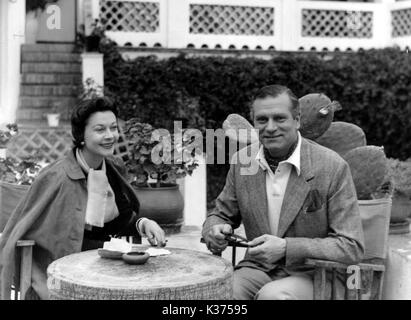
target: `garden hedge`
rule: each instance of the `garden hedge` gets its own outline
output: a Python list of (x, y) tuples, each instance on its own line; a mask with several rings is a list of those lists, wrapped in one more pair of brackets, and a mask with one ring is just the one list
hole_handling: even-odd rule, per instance
[[(148, 122), (155, 126), (170, 128), (173, 119), (186, 119), (187, 126), (203, 128), (220, 128), (227, 115), (231, 113), (238, 113), (248, 118), (250, 101), (254, 92), (262, 86), (276, 83), (289, 86), (299, 98), (308, 93), (323, 92), (333, 100), (338, 100), (344, 108), (335, 114), (335, 120), (351, 122), (358, 125), (365, 131), (368, 145), (384, 146), (387, 156), (404, 160), (411, 157), (411, 58), (409, 54), (397, 48), (390, 48), (350, 53), (335, 53), (324, 55), (308, 53), (279, 53), (269, 60), (253, 58), (217, 57), (188, 57), (182, 54), (177, 57), (166, 59), (159, 59), (154, 56), (141, 57), (128, 61), (123, 60), (117, 48), (111, 43), (106, 43), (100, 48), (105, 55), (104, 61), (106, 94), (110, 95), (119, 103), (121, 117), (126, 119), (136, 115), (144, 122)], [(208, 200), (210, 204), (223, 188), (227, 165), (209, 165), (208, 170)]]

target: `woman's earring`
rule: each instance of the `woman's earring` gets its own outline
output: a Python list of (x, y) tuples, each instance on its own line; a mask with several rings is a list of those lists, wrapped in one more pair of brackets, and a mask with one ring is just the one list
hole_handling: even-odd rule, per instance
[(83, 141), (80, 143), (83, 147), (85, 144), (85, 142)]

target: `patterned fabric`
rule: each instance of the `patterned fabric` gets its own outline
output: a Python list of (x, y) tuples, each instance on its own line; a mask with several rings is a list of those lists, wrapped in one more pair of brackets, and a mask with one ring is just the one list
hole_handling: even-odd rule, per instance
[(295, 149), (298, 143), (298, 139), (297, 139), (290, 148), (288, 153), (283, 157), (278, 158), (272, 157), (268, 150), (265, 148), (263, 148), (264, 152), (264, 156), (266, 161), (273, 173), (275, 173), (279, 163), (286, 160), (291, 156)]
[[(292, 170), (289, 179), (281, 209), (277, 236), (287, 241), (285, 257), (274, 263), (268, 263), (254, 259), (246, 253), (245, 259), (238, 263), (237, 268), (246, 266), (268, 272), (281, 266), (286, 268), (288, 272), (300, 272), (311, 271), (312, 267), (305, 265), (305, 259), (310, 258), (335, 261), (350, 264), (357, 264), (364, 256), (364, 237), (355, 188), (348, 164), (339, 156), (330, 150), (302, 137), (301, 148), (301, 172), (299, 176), (296, 170)], [(243, 223), (247, 239), (252, 239), (270, 233), (270, 228), (267, 203), (266, 178), (265, 172), (258, 163), (245, 164), (239, 163), (231, 165), (226, 181), (225, 187), (216, 200), (216, 209), (209, 213), (203, 227), (203, 237), (210, 232), (213, 225), (228, 223), (235, 229)], [(253, 172), (256, 166), (259, 171), (251, 174), (241, 174), (241, 169)], [(239, 152), (249, 154), (247, 147)]]
[(87, 187), (88, 193), (86, 212), (86, 217), (85, 221), (86, 225), (86, 229), (91, 230), (90, 226), (103, 227), (105, 223), (115, 219), (119, 214), (115, 200), (115, 196), (107, 178), (105, 160), (103, 159), (101, 170), (95, 170), (88, 165), (82, 153), (81, 149), (76, 149), (76, 159), (80, 166), (87, 175)]

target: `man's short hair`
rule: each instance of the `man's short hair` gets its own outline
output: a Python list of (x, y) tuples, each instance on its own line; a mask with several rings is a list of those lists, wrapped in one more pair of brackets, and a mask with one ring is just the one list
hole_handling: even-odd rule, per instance
[(263, 99), (269, 97), (275, 98), (279, 96), (284, 93), (288, 95), (292, 103), (291, 112), (294, 118), (300, 114), (300, 110), (299, 101), (295, 94), (287, 87), (280, 85), (271, 85), (265, 86), (258, 90), (254, 96), (250, 105), (250, 118), (252, 122), (254, 118), (254, 114), (253, 103), (258, 99)]

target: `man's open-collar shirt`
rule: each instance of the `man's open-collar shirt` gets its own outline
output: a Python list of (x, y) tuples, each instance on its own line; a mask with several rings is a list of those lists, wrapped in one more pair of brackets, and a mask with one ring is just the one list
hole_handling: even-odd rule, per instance
[(277, 235), (279, 220), (283, 201), (290, 174), (293, 166), (295, 168), (298, 175), (300, 175), (300, 164), (301, 136), (298, 131), (298, 140), (296, 148), (289, 158), (279, 163), (274, 173), (271, 169), (264, 156), (263, 146), (261, 146), (257, 155), (256, 158), (260, 166), (266, 173), (266, 183), (268, 215), (269, 219), (271, 234)]

